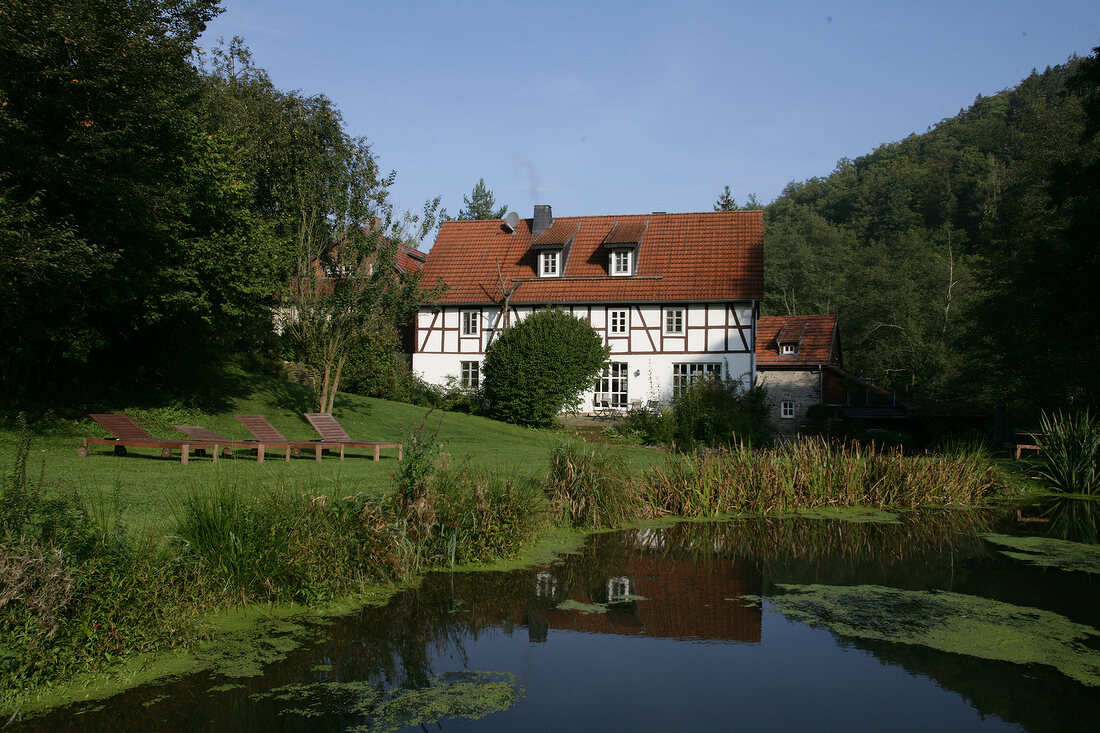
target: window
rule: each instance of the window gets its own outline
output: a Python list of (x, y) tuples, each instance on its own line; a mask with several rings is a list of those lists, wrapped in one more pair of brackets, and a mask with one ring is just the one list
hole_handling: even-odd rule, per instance
[(793, 419), (795, 416), (795, 401), (781, 401), (781, 418), (786, 419)]
[(793, 344), (781, 344), (780, 349), (780, 353), (784, 355), (792, 355), (796, 353), (796, 346)]
[(465, 336), (476, 336), (479, 334), (480, 316), (480, 311), (462, 311), (461, 335)]
[(624, 335), (628, 333), (628, 310), (609, 310), (609, 335)]
[(461, 372), (460, 383), (462, 387), (473, 389), (479, 389), (479, 377), (480, 373), (478, 361), (461, 361)]
[(634, 587), (632, 580), (628, 577), (624, 576), (616, 576), (608, 579), (607, 584), (607, 603), (612, 604), (626, 602), (634, 599), (635, 597), (633, 593)]
[(556, 251), (540, 252), (540, 264), (539, 273), (541, 277), (555, 277), (559, 276), (560, 252)]
[(627, 276), (632, 274), (632, 252), (629, 250), (613, 250), (611, 254), (611, 274), (614, 276)]
[(609, 396), (611, 406), (625, 408), (628, 403), (628, 363), (608, 363), (604, 367), (596, 382), (594, 391), (598, 394), (603, 393)]
[(679, 395), (697, 381), (709, 378), (720, 379), (722, 375), (722, 363), (675, 363), (673, 367), (673, 386), (675, 395)]
[(681, 308), (670, 309), (664, 310), (664, 330), (665, 334), (684, 334), (684, 310)]

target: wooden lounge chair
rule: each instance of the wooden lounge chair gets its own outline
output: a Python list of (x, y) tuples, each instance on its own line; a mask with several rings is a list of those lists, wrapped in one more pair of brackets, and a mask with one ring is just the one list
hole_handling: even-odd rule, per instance
[(188, 464), (190, 451), (194, 449), (209, 449), (213, 451), (213, 461), (218, 462), (218, 444), (205, 440), (162, 440), (155, 438), (141, 427), (131, 418), (123, 414), (91, 414), (90, 416), (115, 437), (111, 438), (84, 438), (81, 446), (77, 451), (78, 456), (87, 458), (89, 445), (114, 445), (116, 454), (125, 455), (127, 447), (160, 448), (162, 457), (170, 457), (173, 450), (180, 450), (182, 466)]
[(340, 448), (339, 457), (343, 462), (345, 447), (358, 448), (371, 448), (373, 452), (373, 461), (379, 461), (381, 448), (396, 448), (399, 462), (403, 457), (403, 447), (401, 443), (395, 442), (369, 441), (359, 441), (351, 439), (342, 427), (331, 414), (323, 413), (303, 413), (306, 418), (321, 437), (323, 443)]
[(234, 417), (261, 443), (266, 447), (277, 447), (285, 450), (286, 460), (289, 461), (291, 453), (297, 457), (302, 449), (314, 448), (315, 453), (315, 460), (320, 461), (324, 447), (320, 441), (293, 441), (286, 438), (261, 415), (238, 415)]
[(232, 457), (231, 448), (245, 448), (255, 450), (258, 463), (263, 463), (266, 449), (285, 450), (285, 459), (289, 462), (291, 448), (289, 443), (267, 443), (254, 440), (232, 440), (202, 426), (174, 425), (174, 428), (196, 439), (213, 442), (220, 446), (224, 446), (222, 449), (224, 457)]

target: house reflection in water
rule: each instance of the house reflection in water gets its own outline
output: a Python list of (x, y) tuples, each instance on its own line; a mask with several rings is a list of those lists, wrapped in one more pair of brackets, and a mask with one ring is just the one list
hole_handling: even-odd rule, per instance
[(761, 608), (739, 599), (743, 594), (762, 595), (762, 571), (756, 562), (745, 559), (733, 560), (713, 554), (692, 558), (676, 553), (666, 554), (659, 545), (660, 534), (650, 534), (643, 530), (637, 533), (636, 548), (610, 574), (570, 584), (558, 577), (559, 568), (539, 569), (534, 575), (536, 603), (525, 611), (525, 619), (531, 642), (546, 642), (551, 629), (606, 634), (634, 635), (685, 640), (705, 640), (746, 643), (761, 643)]

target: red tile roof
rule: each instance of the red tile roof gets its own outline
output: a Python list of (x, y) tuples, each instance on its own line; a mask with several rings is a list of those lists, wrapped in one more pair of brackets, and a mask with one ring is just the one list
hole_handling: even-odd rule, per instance
[[(841, 357), (836, 315), (810, 315), (806, 316), (762, 316), (757, 319), (756, 354), (758, 367), (804, 367), (830, 363), (840, 365)], [(797, 353), (790, 355), (779, 354), (779, 343), (797, 343)]]
[[(669, 302), (759, 300), (763, 298), (763, 220), (761, 211), (611, 216), (555, 217), (553, 226), (538, 238), (542, 244), (549, 239), (572, 243), (565, 251), (564, 276), (556, 278), (536, 278), (536, 249), (532, 249), (531, 219), (521, 220), (514, 233), (509, 233), (499, 220), (444, 222), (423, 268), (423, 282), (428, 288), (440, 278), (450, 286), (439, 302), (468, 304), (501, 302), (497, 264), (507, 285), (522, 280), (511, 300), (513, 304), (612, 302)], [(619, 233), (642, 239), (636, 250), (636, 275), (612, 277), (608, 275), (608, 249), (601, 245), (616, 226)]]

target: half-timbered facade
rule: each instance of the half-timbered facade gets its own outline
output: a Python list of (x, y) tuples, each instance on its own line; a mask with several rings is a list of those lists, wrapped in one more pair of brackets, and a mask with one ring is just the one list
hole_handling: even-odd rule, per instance
[(752, 385), (755, 378), (755, 321), (763, 290), (762, 261), (762, 217), (760, 211), (553, 218), (549, 206), (539, 206), (532, 219), (445, 222), (422, 270), (425, 285), (441, 279), (450, 287), (439, 302), (424, 305), (417, 317), (413, 369), (430, 383), (444, 384), (452, 380), (471, 387), (480, 386), (480, 366), (489, 345), (500, 330), (543, 308), (558, 307), (589, 323), (602, 336), (612, 352), (608, 364), (586, 399), (591, 405), (595, 395), (604, 393), (612, 406), (623, 407), (651, 400), (666, 400), (679, 388), (705, 376), (730, 377)]

